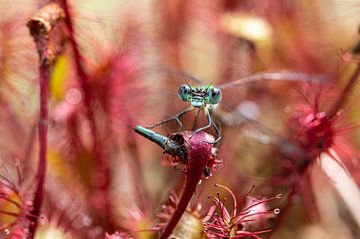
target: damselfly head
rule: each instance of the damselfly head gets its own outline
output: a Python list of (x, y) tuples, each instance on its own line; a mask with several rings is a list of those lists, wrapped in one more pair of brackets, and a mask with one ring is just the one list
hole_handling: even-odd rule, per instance
[(218, 88), (208, 85), (197, 87), (193, 87), (189, 85), (185, 84), (181, 85), (178, 91), (178, 95), (181, 100), (185, 102), (191, 102), (192, 106), (193, 106), (197, 108), (202, 108), (208, 105), (215, 105), (219, 103), (221, 99), (221, 90)]

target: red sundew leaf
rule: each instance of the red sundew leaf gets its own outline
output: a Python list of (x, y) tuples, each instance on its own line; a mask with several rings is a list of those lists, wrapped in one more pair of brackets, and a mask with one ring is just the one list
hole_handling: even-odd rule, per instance
[[(321, 88), (312, 87), (305, 90), (302, 96), (306, 103), (300, 103), (295, 106), (293, 110), (293, 117), (290, 126), (296, 132), (288, 136), (306, 152), (303, 156), (291, 158), (293, 162), (293, 166), (289, 167), (289, 173), (283, 179), (294, 179), (290, 183), (291, 193), (275, 228), (278, 228), (283, 220), (286, 213), (293, 202), (294, 197), (299, 196), (296, 194), (301, 194), (304, 201), (305, 207), (312, 216), (317, 216), (317, 209), (312, 198), (314, 193), (311, 186), (312, 182), (309, 177), (309, 173), (312, 165), (317, 162), (322, 163), (322, 159), (324, 154), (335, 163), (348, 173), (350, 178), (358, 164), (359, 152), (347, 143), (342, 130), (338, 125), (344, 118), (344, 109), (360, 73), (360, 65), (357, 65), (349, 79), (343, 90), (338, 91), (331, 89), (326, 85)], [(342, 145), (346, 145), (346, 147), (339, 147)], [(333, 96), (328, 97), (329, 93)]]
[[(24, 238), (29, 236), (28, 231), (31, 218), (39, 218), (31, 214), (32, 204), (30, 200), (33, 192), (32, 189), (28, 191), (24, 189), (22, 178), (18, 162), (14, 164), (13, 160), (7, 160), (1, 159), (0, 182), (0, 222), (1, 220), (0, 235), (1, 238)], [(5, 155), (1, 155), (2, 158)]]
[[(209, 212), (203, 220), (206, 234), (210, 238), (240, 238), (248, 236), (255, 238), (259, 238), (255, 235), (266, 233), (272, 230), (251, 231), (247, 231), (250, 224), (252, 229), (253, 228), (257, 229), (262, 227), (267, 226), (264, 222), (271, 217), (279, 213), (277, 208), (274, 211), (268, 210), (266, 203), (274, 199), (279, 199), (281, 195), (266, 199), (260, 200), (246, 196), (247, 202), (244, 208), (243, 208), (237, 212), (238, 208), (237, 207), (238, 203), (236, 198), (229, 188), (221, 185), (215, 185), (225, 189), (225, 190), (229, 192), (233, 199), (234, 207), (232, 210), (228, 210), (225, 206), (223, 202), (220, 202), (219, 193), (217, 197), (211, 197), (216, 207), (210, 207)], [(219, 208), (220, 214), (213, 213), (216, 208)], [(240, 224), (242, 228), (238, 228)]]
[[(352, 87), (353, 82), (351, 79), (343, 91), (338, 94), (333, 93), (333, 94), (331, 103), (325, 101), (326, 96), (330, 94), (329, 90), (321, 91), (318, 94), (309, 88), (303, 97), (307, 97), (307, 102), (297, 104), (292, 112), (293, 116), (290, 124), (291, 128), (296, 129), (296, 132), (292, 138), (307, 152), (311, 158), (317, 158), (321, 153), (326, 152), (330, 149), (334, 149), (342, 156), (339, 162), (340, 164), (349, 169), (354, 168), (357, 162), (353, 159), (358, 157), (358, 152), (348, 144), (347, 145), (344, 130), (348, 126), (338, 126), (344, 118), (344, 113), (334, 114), (340, 110), (345, 102)], [(324, 103), (327, 103), (328, 110), (324, 109)], [(347, 147), (338, 147), (342, 145)]]
[(140, 81), (136, 79), (138, 72), (140, 66), (139, 66), (137, 57), (130, 52), (118, 52), (111, 61), (111, 66), (110, 64), (107, 70), (107, 76), (103, 80), (97, 93), (99, 94), (104, 108), (107, 112), (110, 120), (112, 129), (118, 132), (124, 132), (129, 127), (134, 127), (135, 117), (141, 115), (141, 108), (144, 102), (144, 95), (146, 95), (146, 91)]

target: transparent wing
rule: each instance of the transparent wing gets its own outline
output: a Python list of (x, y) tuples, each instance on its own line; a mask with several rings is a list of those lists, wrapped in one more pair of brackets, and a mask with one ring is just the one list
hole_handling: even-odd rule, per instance
[[(275, 167), (281, 167), (286, 164), (298, 167), (308, 159), (308, 155), (297, 143), (290, 140), (291, 133), (296, 134), (295, 129), (289, 129), (289, 123), (291, 119), (290, 108), (297, 104), (298, 95), (302, 95), (303, 87), (307, 87), (311, 86), (321, 88), (321, 85), (326, 82), (326, 77), (322, 75), (310, 75), (306, 73), (288, 72), (266, 72), (260, 73), (231, 82), (219, 85), (222, 90), (223, 98), (221, 102), (211, 111), (215, 120), (222, 128), (222, 143), (231, 142), (235, 149), (239, 151), (241, 157), (232, 157), (243, 161), (236, 164), (237, 165), (262, 168), (260, 171), (272, 171), (268, 168)], [(269, 167), (263, 167), (271, 162)], [(247, 169), (248, 172), (253, 170)], [(277, 159), (273, 156), (276, 155)]]
[(317, 81), (321, 82), (326, 80), (326, 77), (324, 75), (316, 74), (311, 74), (299, 72), (281, 71), (279, 72), (262, 72), (258, 73), (245, 77), (241, 78), (237, 80), (219, 85), (217, 87), (221, 89), (229, 88), (250, 83), (252, 83), (262, 81), (270, 81), (268, 80), (275, 81)]
[[(173, 117), (189, 107), (189, 103), (181, 101), (178, 96), (178, 89), (183, 84), (197, 85), (202, 84), (200, 80), (189, 74), (179, 71), (175, 71), (165, 67), (161, 67), (142, 70), (130, 79), (127, 80), (128, 85), (123, 91), (123, 97), (118, 97), (121, 108), (132, 118), (132, 125), (140, 125), (146, 127), (152, 126), (166, 119)], [(178, 125), (174, 119), (170, 122), (159, 126), (153, 130), (163, 133), (172, 133), (178, 131)], [(184, 129), (190, 129), (194, 117), (194, 113), (190, 112), (181, 117), (181, 120), (184, 124)], [(120, 101), (121, 98), (125, 100)]]
[(162, 74), (171, 77), (177, 78), (179, 82), (181, 82), (192, 85), (195, 84), (200, 85), (204, 84), (204, 81), (194, 76), (187, 72), (180, 70), (174, 70), (170, 68), (166, 67), (160, 67), (156, 69), (154, 69), (154, 73), (159, 75)]
[(310, 85), (320, 88), (322, 84), (326, 84), (327, 80), (326, 76), (318, 74), (310, 74), (301, 72), (283, 71), (277, 72), (261, 72), (230, 82), (218, 85), (217, 87), (221, 89), (223, 96), (220, 107), (224, 105), (223, 110), (233, 111), (234, 110), (239, 111), (239, 109), (243, 111), (245, 116), (249, 118), (259, 119), (263, 118), (268, 119), (275, 119), (278, 123), (270, 123), (272, 127), (276, 127), (281, 126), (281, 122), (285, 115), (285, 111), (287, 106), (294, 104), (294, 94), (300, 93), (304, 87), (308, 87)]
[[(321, 75), (310, 75), (305, 73), (284, 71), (282, 72), (263, 72), (231, 82), (223, 84), (219, 86), (223, 92), (223, 96), (222, 103), (217, 106), (213, 111), (216, 118), (215, 122), (219, 123), (224, 127), (233, 129), (237, 131), (239, 135), (246, 133), (250, 137), (259, 142), (269, 140), (272, 145), (279, 146), (284, 145), (285, 140), (279, 137), (287, 120), (284, 110), (287, 103), (291, 101), (290, 92), (298, 87), (296, 84), (308, 81), (314, 81), (321, 82), (325, 80), (325, 77)], [(168, 118), (173, 117), (189, 107), (189, 103), (183, 102), (177, 97), (178, 87), (183, 84), (202, 85), (202, 81), (188, 73), (177, 71), (162, 67), (163, 68), (151, 69), (140, 74), (136, 80), (141, 87), (127, 97), (127, 103), (138, 97), (142, 99), (136, 106), (129, 105), (130, 111), (135, 108), (140, 109), (133, 116), (134, 123), (147, 127), (158, 123)], [(180, 118), (184, 126), (183, 130), (193, 130), (201, 127), (208, 123), (202, 112), (190, 112)], [(159, 126), (155, 130), (164, 133), (172, 133), (178, 130), (179, 126), (174, 119), (172, 122)], [(212, 128), (207, 132), (215, 134)], [(255, 84), (245, 84), (247, 83), (257, 83)]]
[[(287, 120), (275, 117), (271, 118), (264, 115), (258, 116), (256, 120), (247, 116), (248, 112), (244, 112), (240, 109), (235, 109), (224, 111), (219, 108), (213, 112), (213, 119), (221, 126), (222, 132), (222, 138), (220, 142), (220, 154), (224, 162), (228, 164), (227, 168), (237, 168), (237, 177), (254, 182), (254, 180), (261, 185), (268, 182), (275, 187), (287, 184), (286, 178), (291, 175), (299, 171), (309, 163), (309, 156), (297, 142), (293, 141), (288, 132), (286, 132), (288, 125)], [(220, 173), (229, 174), (226, 171)]]
[(284, 136), (281, 136), (281, 133), (274, 130), (268, 126), (266, 126), (257, 120), (250, 118), (244, 114), (247, 112), (243, 112), (239, 109), (235, 109), (230, 112), (226, 112), (219, 109), (212, 111), (213, 115), (217, 122), (230, 129), (235, 131), (235, 133), (240, 134), (244, 137), (254, 141), (260, 144), (267, 145), (275, 147), (278, 152), (283, 156), (291, 159), (295, 159), (301, 157), (306, 157), (307, 153), (300, 147), (294, 142)]

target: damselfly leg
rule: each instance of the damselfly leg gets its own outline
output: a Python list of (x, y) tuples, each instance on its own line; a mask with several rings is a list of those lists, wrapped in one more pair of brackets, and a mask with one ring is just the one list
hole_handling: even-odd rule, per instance
[(211, 127), (213, 127), (216, 133), (216, 139), (212, 142), (206, 142), (208, 143), (215, 144), (219, 142), (221, 138), (221, 131), (220, 129), (213, 120), (210, 113), (209, 109), (205, 109), (204, 112), (207, 118), (207, 120), (208, 124), (200, 128), (196, 129), (191, 137), (192, 137), (197, 133)]
[(149, 126), (145, 128), (151, 129), (155, 128), (161, 125), (168, 123), (172, 121), (176, 121), (179, 126), (178, 131), (179, 133), (182, 130), (183, 126), (182, 122), (180, 120), (181, 116), (182, 116), (187, 113), (195, 109), (193, 108), (195, 107), (190, 106), (176, 115), (168, 118), (160, 122), (150, 126)]

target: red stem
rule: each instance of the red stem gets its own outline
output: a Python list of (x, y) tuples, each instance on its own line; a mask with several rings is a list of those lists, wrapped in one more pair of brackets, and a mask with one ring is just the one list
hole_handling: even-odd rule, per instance
[(91, 133), (93, 141), (93, 149), (95, 156), (95, 167), (98, 175), (103, 179), (95, 185), (96, 189), (96, 195), (105, 195), (104, 200), (102, 205), (93, 205), (97, 207), (99, 206), (102, 207), (103, 211), (102, 215), (100, 215), (101, 221), (105, 224), (107, 231), (111, 232), (113, 229), (110, 224), (109, 217), (111, 209), (110, 210), (109, 196), (110, 174), (110, 170), (109, 166), (107, 162), (104, 158), (102, 147), (98, 135), (96, 124), (95, 117), (92, 106), (93, 100), (92, 96), (93, 96), (91, 87), (89, 83), (89, 78), (85, 71), (85, 70), (81, 61), (82, 57), (80, 53), (78, 44), (75, 38), (74, 26), (67, 1), (68, 0), (60, 0), (65, 13), (65, 22), (68, 32), (68, 37), (74, 54), (76, 69), (79, 81), (84, 95), (84, 99), (85, 113), (88, 120), (91, 124)]
[(62, 5), (66, 16), (65, 19), (65, 23), (68, 30), (68, 37), (74, 54), (74, 58), (76, 67), (76, 71), (78, 75), (79, 80), (84, 96), (84, 101), (86, 113), (87, 117), (91, 124), (91, 128), (94, 141), (94, 148), (96, 145), (96, 128), (94, 114), (92, 110), (92, 95), (91, 88), (88, 81), (88, 77), (85, 71), (81, 61), (82, 57), (79, 50), (79, 47), (75, 38), (73, 23), (69, 10), (69, 6), (68, 5), (67, 0), (61, 0)]
[(37, 187), (33, 201), (33, 207), (29, 215), (34, 215), (33, 217), (29, 217), (30, 224), (29, 231), (29, 238), (33, 238), (38, 225), (38, 220), (44, 196), (44, 186), (46, 171), (47, 140), (47, 133), (48, 111), (48, 106), (47, 108), (48, 101), (48, 93), (49, 71), (49, 65), (44, 61), (42, 61), (40, 67), (40, 111), (39, 134), (39, 160), (37, 172)]
[(191, 199), (200, 180), (208, 161), (211, 157), (211, 151), (212, 145), (203, 141), (206, 140), (206, 133), (200, 132), (190, 139), (190, 144), (188, 148), (188, 155), (189, 165), (187, 171), (186, 180), (185, 185), (183, 190), (178, 204), (176, 210), (169, 221), (159, 239), (167, 239), (171, 234), (174, 228), (175, 228), (186, 209), (188, 204)]

